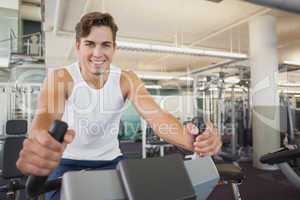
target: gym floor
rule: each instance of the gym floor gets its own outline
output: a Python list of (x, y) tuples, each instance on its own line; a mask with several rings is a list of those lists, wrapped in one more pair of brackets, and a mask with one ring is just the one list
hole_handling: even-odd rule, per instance
[[(245, 181), (239, 186), (242, 199), (249, 200), (294, 200), (300, 200), (300, 190), (296, 188), (291, 184), (287, 180), (284, 176), (279, 170), (273, 171), (266, 171), (257, 169), (253, 167), (251, 162), (245, 162), (243, 163), (239, 163), (244, 172), (246, 177)], [(209, 197), (209, 200), (221, 199), (224, 200), (229, 200), (233, 199), (231, 186), (230, 188), (229, 184), (224, 186), (218, 186)]]
[[(244, 163), (239, 163), (246, 177), (245, 181), (239, 186), (241, 196), (243, 200), (288, 200), (300, 200), (300, 189), (295, 188), (292, 184), (290, 184), (283, 174), (279, 170), (273, 171), (266, 171), (257, 169), (253, 167), (251, 162), (242, 162)], [(232, 200), (233, 196), (232, 189), (230, 185), (223, 185), (221, 186), (217, 186), (213, 192), (207, 200)], [(124, 154), (129, 158), (141, 158), (141, 151), (142, 147), (141, 143), (121, 142), (120, 146)]]

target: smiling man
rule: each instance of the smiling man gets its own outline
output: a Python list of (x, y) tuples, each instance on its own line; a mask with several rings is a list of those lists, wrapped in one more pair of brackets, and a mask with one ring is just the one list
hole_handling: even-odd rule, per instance
[[(194, 140), (192, 133), (195, 128), (191, 123), (183, 127), (175, 117), (161, 109), (145, 88), (143, 83), (133, 71), (125, 71), (111, 65), (116, 48), (116, 35), (118, 28), (111, 15), (105, 13), (93, 12), (83, 16), (76, 27), (76, 49), (78, 57), (78, 62), (58, 69), (49, 74), (43, 85), (38, 103), (38, 110), (33, 121), (29, 136), (25, 141), (17, 163), (18, 168), (25, 174), (31, 174), (39, 176), (50, 175), (49, 179), (57, 178), (67, 171), (85, 169), (108, 169), (115, 168), (117, 163), (124, 158), (119, 148), (118, 131), (123, 105), (127, 99), (131, 100), (137, 111), (150, 125), (158, 136), (173, 144), (202, 155), (211, 155), (217, 153), (221, 146), (220, 136), (211, 124), (207, 124), (207, 128), (205, 132)], [(54, 119), (60, 119), (68, 123), (70, 128), (67, 132), (63, 144), (58, 143), (46, 132)], [(46, 194), (46, 199), (59, 199), (59, 191)]]

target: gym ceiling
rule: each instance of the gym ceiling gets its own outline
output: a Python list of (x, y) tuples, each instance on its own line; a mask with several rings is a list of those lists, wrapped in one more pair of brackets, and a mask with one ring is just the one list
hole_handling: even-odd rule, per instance
[[(45, 20), (44, 29), (46, 33), (46, 51), (48, 59), (48, 67), (56, 66), (57, 60), (67, 63), (74, 60), (76, 57), (74, 50), (74, 34), (73, 29), (82, 14), (91, 11), (99, 11), (112, 13), (119, 27), (118, 40), (139, 43), (155, 44), (168, 46), (195, 48), (199, 49), (231, 52), (248, 54), (248, 22), (257, 16), (268, 14), (277, 17), (277, 26), (279, 61), (281, 63), (286, 60), (294, 60), (299, 59), (300, 49), (300, 15), (294, 14), (265, 7), (243, 1), (235, 0), (224, 0), (217, 3), (212, 1), (198, 0), (96, 0), (45, 0)], [(185, 72), (187, 70), (192, 70), (204, 68), (210, 65), (226, 61), (227, 59), (215, 57), (199, 56), (179, 55), (140, 51), (128, 51), (119, 49), (115, 58), (114, 63), (124, 68), (130, 68), (141, 71)]]

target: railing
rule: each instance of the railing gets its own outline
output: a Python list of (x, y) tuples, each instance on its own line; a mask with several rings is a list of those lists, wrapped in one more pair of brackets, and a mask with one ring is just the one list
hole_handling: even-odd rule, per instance
[(9, 31), (9, 38), (0, 41), (0, 44), (4, 44), (8, 42), (9, 42), (7, 51), (9, 52), (9, 58), (11, 58), (11, 53), (16, 53), (21, 54), (27, 56), (39, 57), (43, 57), (44, 47), (44, 43), (43, 36), (41, 32), (38, 32), (21, 36), (22, 37), (17, 37), (13, 30), (11, 28)]
[(2, 114), (0, 120), (0, 133), (4, 125), (7, 120), (12, 119), (26, 119), (30, 126), (34, 114), (36, 110), (37, 100), (38, 95), (40, 91), (41, 83), (24, 83), (20, 84), (14, 83), (6, 83), (8, 82), (2, 83), (0, 81), (0, 103), (1, 101), (0, 107)]
[(35, 56), (42, 57), (43, 55), (43, 39), (41, 31), (36, 33), (31, 34), (27, 35), (24, 35), (22, 38), (23, 40), (24, 54), (30, 56)]

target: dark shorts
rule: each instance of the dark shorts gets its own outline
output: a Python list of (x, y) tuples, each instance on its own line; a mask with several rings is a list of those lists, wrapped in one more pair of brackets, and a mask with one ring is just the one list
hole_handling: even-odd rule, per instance
[[(117, 167), (116, 166), (120, 160), (126, 159), (126, 157), (122, 156), (120, 156), (110, 161), (89, 161), (83, 160), (85, 161), (78, 160), (66, 159), (62, 159), (58, 167), (49, 175), (48, 180), (52, 180), (57, 178), (63, 175), (65, 172), (70, 171), (77, 171), (85, 169), (92, 170), (97, 170), (114, 169)], [(57, 191), (52, 191), (45, 194), (45, 200), (60, 200), (60, 190), (55, 190)]]

